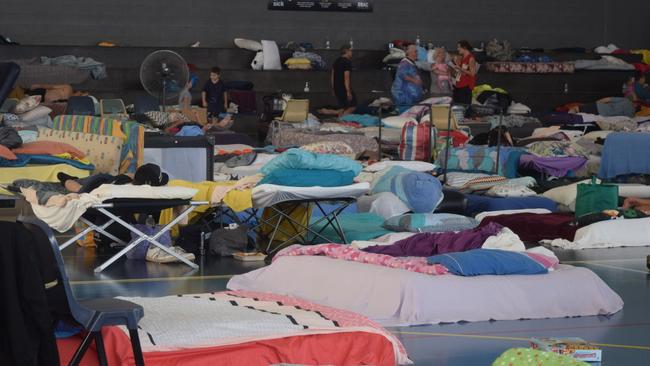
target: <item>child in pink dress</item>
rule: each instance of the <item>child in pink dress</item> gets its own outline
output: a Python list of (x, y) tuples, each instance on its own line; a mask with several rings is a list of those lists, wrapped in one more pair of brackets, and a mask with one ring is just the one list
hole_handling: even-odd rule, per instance
[(437, 76), (437, 85), (440, 93), (445, 94), (450, 94), (452, 91), (451, 75), (451, 71), (449, 66), (446, 61), (447, 56), (446, 51), (442, 48), (437, 48), (434, 52), (434, 62), (431, 67), (431, 72)]

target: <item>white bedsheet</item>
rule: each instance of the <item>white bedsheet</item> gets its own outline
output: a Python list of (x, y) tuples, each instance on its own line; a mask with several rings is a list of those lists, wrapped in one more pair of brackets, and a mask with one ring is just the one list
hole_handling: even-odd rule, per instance
[(242, 275), (234, 276), (228, 283), (227, 288), (267, 292), (296, 296), (325, 305), (360, 313), (386, 326), (411, 325), (465, 321), (507, 320), (575, 316), (583, 316), (614, 313), (622, 309), (623, 300), (613, 291), (593, 272), (585, 268), (561, 265), (554, 271), (545, 275), (525, 276), (521, 275), (464, 277), (452, 275), (431, 276), (407, 271), (316, 256), (280, 257), (271, 265)]
[(355, 184), (338, 187), (321, 187), (317, 186), (311, 187), (292, 187), (269, 184), (264, 184), (256, 186), (252, 191), (253, 207), (268, 207), (281, 202), (301, 200), (305, 200), (320, 199), (357, 198), (367, 193), (370, 187), (369, 183), (357, 183)]

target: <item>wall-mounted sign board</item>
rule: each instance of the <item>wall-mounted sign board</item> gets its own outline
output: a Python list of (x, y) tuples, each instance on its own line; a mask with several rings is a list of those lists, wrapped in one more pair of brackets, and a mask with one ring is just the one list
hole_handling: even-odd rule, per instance
[(268, 0), (268, 10), (280, 10), (325, 11), (363, 12), (372, 12), (372, 1), (368, 0), (364, 1), (344, 0), (319, 0), (315, 1), (301, 0)]

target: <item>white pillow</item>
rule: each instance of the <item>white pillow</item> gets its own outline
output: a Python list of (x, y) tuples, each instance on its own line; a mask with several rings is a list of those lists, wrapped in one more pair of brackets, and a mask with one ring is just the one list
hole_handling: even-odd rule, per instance
[(19, 122), (32, 122), (36, 120), (41, 119), (49, 115), (52, 111), (51, 109), (42, 105), (40, 105), (35, 108), (19, 115)]
[(642, 218), (638, 219), (617, 219), (598, 222), (584, 227), (577, 230), (573, 242), (567, 240), (559, 239), (545, 242), (558, 247), (570, 249), (604, 248), (617, 247), (646, 246), (650, 245), (650, 218)]
[(371, 172), (376, 172), (384, 170), (394, 166), (400, 166), (412, 170), (420, 172), (427, 172), (432, 171), (436, 169), (436, 165), (430, 163), (418, 161), (401, 161), (385, 160), (370, 165), (364, 168), (364, 171)]
[(40, 104), (41, 100), (41, 95), (35, 95), (33, 96), (28, 96), (21, 99), (15, 106), (13, 110), (14, 114), (22, 114), (29, 111), (34, 109)]
[(280, 58), (279, 49), (275, 41), (267, 40), (262, 40), (262, 52), (264, 52), (263, 70), (282, 70), (282, 66)]
[(236, 38), (235, 37), (234, 42), (237, 47), (245, 49), (256, 52), (262, 51), (262, 46), (261, 42), (253, 40), (240, 38)]
[[(575, 210), (575, 203), (577, 195), (577, 185), (581, 183), (590, 183), (592, 180), (588, 179), (568, 185), (554, 188), (543, 193), (542, 196), (550, 199), (556, 202), (565, 206), (569, 207), (572, 211)], [(598, 184), (601, 181), (597, 180)]]
[(502, 184), (500, 185), (494, 186), (487, 191), (484, 195), (495, 197), (522, 197), (537, 196), (536, 192), (527, 187), (521, 185), (511, 184)]
[(385, 219), (387, 219), (394, 216), (401, 215), (410, 211), (410, 208), (394, 194), (390, 192), (383, 192), (378, 194), (362, 196), (357, 201), (358, 212), (368, 212), (376, 214)]
[(410, 121), (414, 121), (415, 120), (411, 117), (395, 116), (390, 116), (392, 117), (387, 117), (383, 119), (382, 120), (383, 125), (387, 127), (393, 128), (397, 128), (401, 129), (406, 123)]

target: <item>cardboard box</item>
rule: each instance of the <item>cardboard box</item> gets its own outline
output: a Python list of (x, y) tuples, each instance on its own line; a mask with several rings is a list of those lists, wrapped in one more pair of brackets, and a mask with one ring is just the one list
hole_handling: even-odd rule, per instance
[(571, 357), (586, 362), (600, 362), (602, 359), (602, 350), (597, 347), (590, 344), (580, 338), (574, 337), (568, 337), (564, 338), (532, 338), (530, 342), (533, 349), (538, 349), (543, 351), (547, 351)]

